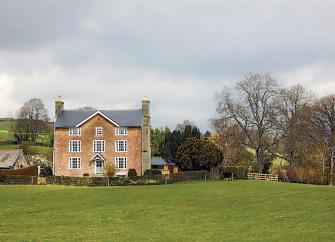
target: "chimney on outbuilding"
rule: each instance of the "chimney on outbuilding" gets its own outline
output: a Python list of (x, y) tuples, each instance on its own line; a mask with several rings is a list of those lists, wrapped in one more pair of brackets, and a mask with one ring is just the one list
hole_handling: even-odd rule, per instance
[(64, 102), (59, 95), (55, 101), (55, 117), (58, 117), (60, 115), (64, 108)]
[(142, 174), (144, 174), (144, 171), (151, 168), (151, 153), (150, 136), (151, 132), (150, 115), (150, 100), (145, 96), (142, 100), (142, 106), (143, 118), (141, 130), (142, 130)]

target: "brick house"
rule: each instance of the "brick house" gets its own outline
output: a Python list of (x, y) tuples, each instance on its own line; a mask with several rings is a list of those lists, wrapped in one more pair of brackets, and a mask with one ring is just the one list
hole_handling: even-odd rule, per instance
[(59, 176), (102, 176), (104, 164), (108, 162), (114, 164), (117, 169), (116, 175), (122, 176), (126, 176), (129, 169), (136, 169), (138, 175), (142, 175), (146, 169), (150, 169), (151, 152), (150, 141), (150, 101), (145, 97), (142, 101), (142, 109), (116, 110), (98, 110), (90, 111), (64, 110), (64, 103), (59, 97), (55, 102), (55, 112), (56, 120), (54, 126), (54, 146), (53, 169), (54, 175)]

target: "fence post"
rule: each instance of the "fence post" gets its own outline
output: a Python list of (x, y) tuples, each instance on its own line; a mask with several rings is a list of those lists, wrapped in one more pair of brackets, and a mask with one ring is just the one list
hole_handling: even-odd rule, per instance
[(205, 182), (207, 181), (206, 177), (207, 179), (206, 174), (206, 172), (205, 175)]

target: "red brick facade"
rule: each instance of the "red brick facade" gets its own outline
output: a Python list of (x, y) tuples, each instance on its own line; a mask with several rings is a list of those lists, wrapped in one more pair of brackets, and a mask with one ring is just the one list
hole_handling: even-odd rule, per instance
[[(54, 162), (54, 174), (57, 176), (84, 176), (84, 174), (88, 174), (90, 176), (97, 176), (95, 170), (95, 161), (90, 160), (98, 153), (93, 151), (93, 140), (105, 140), (105, 151), (100, 153), (107, 160), (104, 162), (110, 162), (115, 164), (115, 157), (127, 157), (127, 169), (122, 171), (126, 172), (129, 169), (136, 169), (138, 175), (142, 175), (142, 139), (141, 135), (142, 135), (141, 127), (127, 127), (127, 135), (116, 135), (116, 126), (111, 122), (99, 114), (97, 114), (80, 126), (81, 131), (81, 135), (70, 135), (69, 128), (55, 128)], [(81, 140), (81, 152), (70, 152), (69, 147), (70, 140)], [(127, 152), (116, 152), (115, 143), (116, 140), (127, 140)], [(81, 163), (79, 169), (71, 169), (69, 163), (70, 157), (80, 157)], [(102, 127), (102, 135), (96, 135), (96, 127)]]

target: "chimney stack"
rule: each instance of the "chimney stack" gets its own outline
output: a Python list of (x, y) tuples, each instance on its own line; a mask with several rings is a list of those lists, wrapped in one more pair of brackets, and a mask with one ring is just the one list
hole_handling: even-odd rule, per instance
[(147, 96), (144, 96), (142, 100), (142, 110), (145, 118), (146, 117), (150, 118), (150, 101)]
[(55, 117), (58, 117), (60, 115), (64, 108), (64, 102), (59, 95), (55, 101)]
[(142, 111), (144, 116), (141, 129), (142, 129), (142, 174), (144, 174), (144, 171), (151, 168), (151, 147), (150, 136), (151, 132), (150, 115), (150, 100), (145, 96), (142, 100)]

